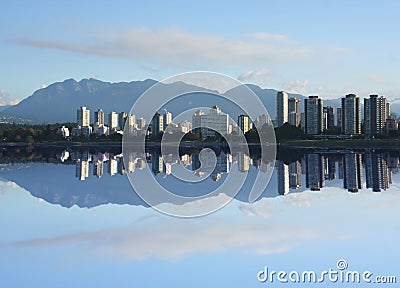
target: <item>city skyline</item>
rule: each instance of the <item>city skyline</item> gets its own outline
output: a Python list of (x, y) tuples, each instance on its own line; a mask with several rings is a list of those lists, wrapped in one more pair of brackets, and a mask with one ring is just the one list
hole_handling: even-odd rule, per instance
[[(276, 119), (271, 123), (267, 118), (263, 123), (271, 124), (276, 128), (288, 123), (295, 127), (300, 127), (306, 135), (319, 135), (326, 131), (332, 132), (335, 128), (339, 129), (341, 135), (359, 135), (363, 134), (369, 137), (380, 134), (388, 134), (399, 129), (399, 124), (396, 114), (391, 113), (390, 104), (384, 96), (372, 95), (368, 98), (364, 98), (364, 113), (362, 118), (361, 111), (360, 98), (354, 94), (349, 94), (341, 98), (341, 106), (336, 108), (336, 122), (335, 118), (335, 109), (330, 106), (324, 106), (323, 100), (316, 95), (312, 95), (304, 99), (303, 110), (301, 110), (301, 99), (293, 97), (289, 98), (288, 93), (279, 90), (276, 95)], [(208, 113), (200, 109), (193, 113), (191, 122), (186, 119), (178, 124), (173, 123), (173, 114), (166, 109), (164, 114), (156, 112), (149, 122), (151, 129), (151, 134), (155, 136), (167, 130), (171, 134), (175, 132), (189, 133), (193, 124), (195, 133), (201, 132), (204, 138), (215, 136), (215, 131), (219, 131), (223, 135), (227, 135), (239, 129), (245, 133), (254, 127), (260, 128), (260, 114), (256, 119), (252, 119), (247, 115), (242, 114), (238, 116), (237, 121), (231, 121), (228, 113), (222, 112), (221, 108), (215, 105), (210, 108)], [(105, 126), (105, 115), (101, 108), (94, 112), (94, 120), (90, 121), (90, 111), (83, 105), (77, 112), (77, 125), (72, 131), (72, 135), (76, 136), (83, 135), (87, 137), (92, 133), (96, 133), (100, 135), (108, 135), (112, 132), (123, 134), (125, 123), (128, 122), (129, 132), (137, 135), (146, 125), (146, 119), (140, 118), (136, 122), (136, 115), (112, 111), (108, 115), (108, 122)], [(64, 137), (69, 137), (69, 132), (65, 133), (63, 125), (60, 130)], [(93, 127), (89, 124), (93, 123)]]
[(316, 95), (311, 95), (304, 99), (303, 112), (300, 107), (301, 101), (297, 98), (288, 98), (288, 94), (283, 91), (278, 91), (276, 95), (276, 108), (277, 112), (274, 127), (280, 127), (286, 123), (296, 127), (300, 127), (306, 135), (318, 135), (325, 132), (330, 133), (344, 135), (354, 136), (362, 134), (371, 137), (378, 135), (388, 134), (399, 131), (399, 121), (397, 113), (391, 113), (391, 106), (386, 97), (373, 94), (367, 98), (363, 98), (364, 102), (364, 112), (362, 118), (360, 99), (356, 94), (348, 94), (341, 98), (341, 106), (336, 108), (336, 118), (334, 108), (330, 106), (324, 106), (323, 100)]

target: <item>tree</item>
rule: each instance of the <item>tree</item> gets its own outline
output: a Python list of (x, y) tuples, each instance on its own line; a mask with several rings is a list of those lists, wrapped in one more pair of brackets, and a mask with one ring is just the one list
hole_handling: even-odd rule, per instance
[(304, 139), (305, 136), (301, 128), (292, 125), (288, 123), (286, 123), (281, 126), (277, 128), (275, 128), (275, 134), (277, 143), (281, 143), (290, 140), (300, 139)]

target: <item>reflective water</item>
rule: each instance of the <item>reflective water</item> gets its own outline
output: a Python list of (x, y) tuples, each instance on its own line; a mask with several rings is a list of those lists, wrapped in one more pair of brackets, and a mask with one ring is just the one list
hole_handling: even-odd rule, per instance
[[(159, 183), (169, 186), (170, 170), (179, 162), (192, 170), (198, 168), (198, 155), (196, 151), (182, 152), (178, 159), (161, 159), (158, 151), (149, 151), (144, 155), (131, 155), (126, 168), (118, 148), (80, 149), (48, 148), (37, 149), (13, 148), (4, 149), (1, 153), (0, 180), (0, 266), (2, 287), (79, 287), (83, 286), (98, 287), (118, 286), (123, 287), (257, 287), (285, 286), (311, 287), (304, 283), (259, 282), (256, 275), (261, 269), (293, 271), (337, 269), (336, 262), (342, 258), (348, 262), (348, 270), (371, 271), (374, 275), (389, 276), (395, 274), (400, 282), (398, 240), (400, 235), (399, 212), (400, 200), (399, 151), (366, 150), (346, 151), (279, 150), (276, 163), (260, 163), (255, 155), (231, 155), (225, 151), (217, 151), (219, 162), (203, 185), (211, 189), (225, 179), (227, 173), (234, 169), (250, 174), (275, 168), (270, 184), (261, 196), (253, 204), (248, 202), (248, 186), (244, 187), (230, 204), (209, 216), (192, 219), (173, 218), (156, 212), (133, 192), (125, 173), (140, 173), (145, 169), (151, 169)], [(356, 287), (387, 286), (396, 288), (396, 284), (361, 284)], [(344, 285), (339, 281), (333, 283), (326, 281), (320, 287)]]

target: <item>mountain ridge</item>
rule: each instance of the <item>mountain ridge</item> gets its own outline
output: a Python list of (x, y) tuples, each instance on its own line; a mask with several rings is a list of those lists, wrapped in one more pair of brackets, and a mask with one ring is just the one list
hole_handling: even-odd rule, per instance
[[(79, 82), (72, 78), (60, 82), (56, 82), (44, 88), (39, 89), (16, 105), (7, 108), (0, 112), (1, 117), (21, 118), (28, 119), (33, 123), (51, 123), (76, 122), (76, 111), (80, 106), (85, 106), (93, 112), (100, 108), (107, 114), (112, 111), (121, 112), (128, 112), (138, 97), (149, 88), (158, 82), (152, 79), (127, 82), (116, 82), (114, 83), (106, 82), (92, 78), (86, 79), (81, 79)], [(268, 111), (273, 120), (276, 114), (276, 104), (275, 102), (277, 90), (266, 88), (262, 88), (254, 84), (246, 84), (260, 99)], [(191, 85), (180, 81), (164, 85), (167, 89), (176, 89), (178, 92), (185, 85)], [(324, 104), (334, 107), (339, 107), (340, 103), (340, 99), (324, 100)], [(210, 107), (218, 104), (209, 99), (204, 98), (204, 103), (202, 106)], [(302, 102), (306, 97), (300, 94), (289, 94), (289, 97), (295, 97), (300, 98)], [(192, 85), (196, 87), (201, 91), (211, 93), (216, 91)], [(170, 111), (174, 114), (178, 111)], [(200, 103), (197, 98), (196, 104)], [(172, 109), (176, 109), (176, 105)], [(225, 107), (221, 107), (223, 111)]]

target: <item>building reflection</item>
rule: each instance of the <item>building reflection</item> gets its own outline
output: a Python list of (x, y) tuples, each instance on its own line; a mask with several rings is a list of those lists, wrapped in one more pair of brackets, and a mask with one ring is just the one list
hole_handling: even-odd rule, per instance
[(343, 156), (344, 181), (344, 188), (349, 190), (347, 191), (352, 192), (358, 192), (358, 190), (362, 188), (362, 167), (361, 154), (356, 154), (348, 153)]
[(318, 191), (321, 189), (320, 188), (324, 187), (325, 180), (324, 175), (325, 159), (323, 155), (315, 153), (310, 153), (312, 154), (306, 154), (305, 158), (306, 160), (306, 187), (313, 191)]
[(297, 189), (301, 187), (301, 165), (299, 161), (296, 161), (289, 164), (289, 187), (293, 189)]
[[(341, 153), (305, 153), (291, 163), (285, 163), (279, 160), (275, 161), (275, 166), (278, 183), (277, 187), (279, 195), (284, 195), (296, 190), (305, 190), (320, 191), (329, 182), (338, 179), (342, 181), (342, 187), (350, 192), (357, 192), (364, 187), (376, 192), (388, 189), (392, 181), (392, 173), (399, 173), (399, 157), (386, 153), (377, 153), (373, 151), (356, 152), (344, 151)], [(122, 154), (105, 153), (73, 152), (65, 151), (58, 156), (60, 162), (74, 161), (76, 166), (76, 178), (83, 181), (92, 175), (100, 178), (106, 173), (111, 176), (132, 173), (149, 167), (155, 175), (160, 174), (167, 175), (171, 174), (174, 165), (181, 165), (192, 170), (195, 175), (202, 176), (208, 174), (213, 181), (219, 181), (223, 175), (229, 173), (233, 166), (242, 173), (247, 173), (253, 169), (265, 172), (271, 169), (271, 163), (263, 163), (260, 159), (254, 158), (244, 152), (240, 152), (234, 155), (220, 151), (215, 153), (215, 160), (206, 158), (202, 159), (198, 152), (190, 153), (185, 153), (179, 156), (171, 154), (163, 155), (158, 151), (151, 151), (144, 154), (133, 152), (126, 156), (128, 160), (124, 163)], [(305, 187), (301, 184), (305, 182)]]
[(372, 188), (372, 191), (376, 192), (380, 192), (382, 190), (386, 190), (389, 185), (389, 174), (391, 174), (391, 171), (389, 172), (388, 166), (383, 154), (366, 154), (365, 157), (366, 182), (366, 188)]
[(399, 157), (394, 157), (387, 153), (376, 153), (372, 152), (354, 153), (348, 151), (342, 154), (332, 153), (305, 153), (301, 160), (297, 160), (289, 164), (286, 164), (278, 160), (276, 164), (276, 171), (278, 183), (278, 195), (285, 195), (294, 190), (301, 188), (302, 175), (304, 176), (307, 188), (313, 191), (318, 191), (325, 186), (327, 182), (332, 181), (336, 179), (336, 171), (338, 171), (338, 179), (343, 180), (343, 188), (350, 192), (354, 193), (365, 187), (375, 192), (379, 192), (387, 189), (392, 182), (392, 174), (399, 172)]

